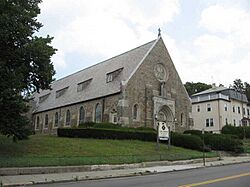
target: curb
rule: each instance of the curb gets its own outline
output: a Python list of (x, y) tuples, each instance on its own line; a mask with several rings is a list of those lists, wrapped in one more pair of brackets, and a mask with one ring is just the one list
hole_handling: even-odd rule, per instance
[[(72, 178), (62, 179), (47, 179), (46, 177), (44, 181), (31, 181), (11, 183), (2, 183), (2, 186), (21, 186), (25, 185), (44, 184), (49, 184), (67, 182), (73, 182), (91, 180), (106, 179), (111, 178), (128, 177), (137, 176), (150, 175), (162, 173), (167, 173), (176, 171), (180, 171), (196, 169), (202, 168), (213, 167), (217, 167), (226, 165), (230, 165), (244, 163), (250, 163), (250, 158), (249, 160), (235, 161), (229, 161), (225, 163), (215, 163), (210, 163), (210, 165), (202, 166), (191, 166), (188, 168), (173, 168), (168, 170), (162, 171), (150, 170), (152, 171), (146, 170), (143, 171), (143, 167), (142, 170), (136, 170), (134, 172), (132, 168), (131, 171), (122, 172), (113, 174), (105, 174), (93, 176), (83, 175), (82, 176), (78, 175), (72, 175)], [(123, 171), (118, 169), (117, 171)], [(199, 163), (201, 162), (197, 162), (195, 163)]]
[[(96, 165), (74, 166), (58, 166), (42, 167), (38, 167), (8, 168), (0, 168), (0, 176), (5, 176), (22, 175), (43, 174), (63, 173), (74, 172), (81, 172), (100, 171), (113, 170), (130, 169), (141, 168), (157, 166), (164, 166), (179, 165), (192, 164), (199, 163), (203, 162), (203, 160), (199, 158), (199, 159), (186, 160), (174, 161), (160, 161), (146, 162), (130, 164), (123, 164), (111, 165), (107, 164), (101, 165)], [(213, 157), (211, 158), (206, 158), (206, 162), (218, 161), (220, 157)]]

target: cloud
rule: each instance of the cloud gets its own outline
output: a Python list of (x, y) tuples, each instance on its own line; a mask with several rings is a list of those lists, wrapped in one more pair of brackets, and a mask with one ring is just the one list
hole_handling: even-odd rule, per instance
[(238, 78), (249, 82), (249, 74), (250, 64), (249, 62), (250, 58), (249, 54), (250, 44), (250, 39), (249, 35), (250, 31), (250, 13), (245, 10), (246, 9), (238, 4), (234, 6), (227, 4), (218, 4), (208, 6), (201, 12), (201, 16), (196, 29), (202, 30), (202, 34), (195, 36), (191, 43), (177, 46), (180, 52), (181, 50), (181, 60), (184, 68), (189, 69), (189, 73), (185, 72), (183, 74), (184, 79), (197, 82), (202, 81), (208, 83), (221, 83), (227, 86), (232, 83), (234, 79)]
[(134, 0), (129, 0), (125, 1), (121, 0), (76, 0), (72, 1), (64, 0), (45, 0), (41, 5), (41, 15), (39, 18), (43, 24), (48, 26), (47, 31), (49, 31), (54, 37), (53, 45), (58, 49), (58, 53), (55, 56), (54, 60), (57, 65), (57, 68), (65, 68), (71, 64), (66, 59), (67, 55), (77, 52), (79, 54), (85, 55), (100, 56), (104, 58), (111, 57), (118, 54), (156, 38), (158, 27), (165, 25), (173, 20), (173, 17), (179, 13), (179, 4), (177, 0), (172, 1), (164, 0), (150, 0), (146, 1)]

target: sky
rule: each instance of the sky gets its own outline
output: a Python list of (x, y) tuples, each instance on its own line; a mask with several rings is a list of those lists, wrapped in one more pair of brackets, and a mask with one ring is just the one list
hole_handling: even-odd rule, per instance
[(36, 35), (45, 36), (49, 35), (54, 37), (52, 45), (58, 50), (52, 59), (56, 72), (55, 78), (58, 79), (124, 52), (153, 40), (157, 38), (158, 32), (158, 28), (161, 28), (161, 35), (183, 83), (188, 82), (197, 82), (222, 84), (228, 87), (234, 80), (239, 78), (245, 82), (250, 82), (250, 0), (44, 0), (40, 5), (41, 13), (37, 19), (44, 25)]

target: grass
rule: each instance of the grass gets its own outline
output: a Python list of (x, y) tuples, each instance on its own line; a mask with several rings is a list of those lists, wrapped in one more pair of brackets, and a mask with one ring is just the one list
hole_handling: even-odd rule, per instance
[(243, 140), (243, 146), (246, 153), (250, 153), (250, 139), (245, 139), (247, 140)]
[[(132, 163), (148, 161), (171, 160), (178, 160), (200, 158), (202, 157), (202, 152), (171, 146), (169, 151), (166, 144), (160, 144), (160, 150), (156, 151), (156, 143), (152, 142), (146, 142), (134, 140), (105, 140), (91, 139), (67, 138), (45, 135), (32, 135), (29, 140), (24, 140), (17, 143), (12, 142), (12, 140), (0, 135), (0, 167), (15, 167), (38, 166), (72, 165), (106, 164)], [(211, 152), (206, 154), (207, 157), (213, 157), (217, 155)]]

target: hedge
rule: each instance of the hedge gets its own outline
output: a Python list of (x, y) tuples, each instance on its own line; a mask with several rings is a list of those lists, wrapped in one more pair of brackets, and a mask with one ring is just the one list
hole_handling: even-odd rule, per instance
[(198, 130), (188, 130), (184, 131), (184, 134), (199, 135), (198, 136), (202, 135), (202, 131)]
[(221, 131), (222, 134), (229, 134), (238, 136), (238, 138), (243, 139), (244, 137), (246, 138), (250, 138), (250, 127), (236, 127), (229, 125), (227, 125), (223, 127)]
[(242, 141), (238, 139), (236, 139), (229, 135), (219, 134), (204, 134), (204, 139), (205, 145), (209, 146), (211, 149), (216, 150), (229, 151), (237, 153), (241, 153), (244, 152), (243, 145)]
[(185, 148), (201, 151), (203, 150), (203, 142), (201, 138), (199, 136), (187, 134), (171, 133), (171, 144), (177, 146), (179, 146)]
[(155, 133), (157, 132), (147, 132), (133, 131), (129, 131), (118, 129), (100, 129), (92, 128), (86, 129), (88, 128), (83, 129), (67, 128), (58, 128), (58, 136), (61, 137), (72, 137), (87, 138), (106, 139), (133, 139), (145, 141), (156, 141), (157, 134)]
[[(80, 129), (72, 128), (58, 128), (58, 136), (61, 137), (74, 137), (85, 138), (106, 139), (130, 139), (146, 141), (156, 141), (157, 134), (150, 129), (141, 128), (144, 130), (134, 129), (133, 131), (129, 131), (125, 129), (124, 130), (120, 129), (110, 129), (82, 128), (78, 128)], [(201, 140), (198, 136), (181, 134), (177, 133), (171, 133), (171, 144), (177, 146), (181, 147), (195, 150), (202, 151), (203, 147), (203, 144)]]

